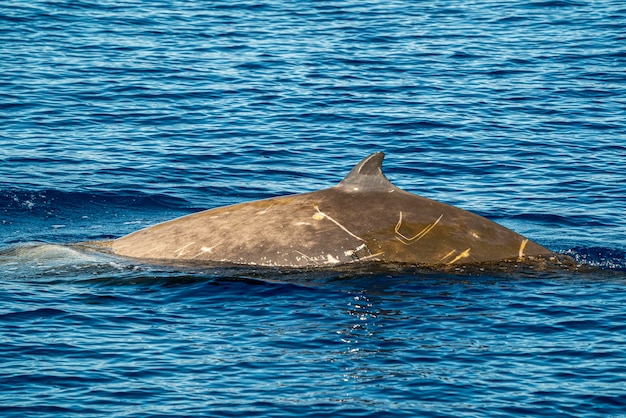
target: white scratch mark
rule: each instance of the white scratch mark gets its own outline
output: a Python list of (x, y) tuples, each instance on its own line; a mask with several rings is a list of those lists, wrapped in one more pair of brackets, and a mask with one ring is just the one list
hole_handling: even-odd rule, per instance
[(367, 260), (378, 257), (384, 255), (384, 252), (380, 252), (378, 253), (372, 254), (367, 256), (361, 257), (357, 260), (354, 261), (360, 262), (366, 260)]
[(319, 220), (326, 218), (327, 219), (334, 223), (343, 230), (351, 236), (361, 241), (365, 242), (365, 240), (356, 235), (351, 232), (337, 221), (325, 213), (321, 211), (317, 205), (314, 205), (314, 208), (318, 211), (313, 216), (314, 219)]
[(214, 248), (216, 248), (219, 244), (212, 247), (201, 246), (200, 252), (199, 252), (191, 258), (194, 259), (206, 253), (212, 253)]
[(451, 256), (455, 253), (456, 253), (457, 250), (455, 249), (453, 250), (448, 253), (443, 257), (439, 260), (442, 261)]
[(191, 242), (174, 251), (176, 257), (181, 257), (184, 253), (186, 248), (194, 244), (195, 244), (195, 242)]
[(471, 248), (469, 248), (467, 249), (461, 253), (459, 255), (449, 262), (446, 264), (452, 264), (460, 260), (460, 259), (469, 257)]
[(304, 259), (308, 261), (312, 261), (315, 260), (311, 257), (297, 250), (294, 251), (299, 254), (303, 257), (306, 258)]
[(272, 207), (276, 205), (275, 202), (268, 207), (262, 210), (257, 212), (257, 215), (262, 215), (268, 212)]
[(399, 231), (402, 224), (402, 220), (403, 216), (402, 211), (400, 211), (399, 220), (395, 227), (396, 238), (401, 242), (406, 245), (410, 245), (419, 240), (429, 233), (440, 221), (443, 217), (443, 214), (436, 220), (431, 224), (427, 225), (424, 229), (414, 236), (412, 237), (407, 237)]
[(524, 239), (521, 243), (518, 254), (518, 260), (520, 261), (523, 259), (524, 255), (524, 250), (529, 240), (528, 239)]
[(365, 244), (361, 244), (361, 245), (354, 249), (348, 250), (344, 252), (345, 255), (349, 257), (353, 256), (355, 253), (365, 248), (367, 248), (367, 245)]

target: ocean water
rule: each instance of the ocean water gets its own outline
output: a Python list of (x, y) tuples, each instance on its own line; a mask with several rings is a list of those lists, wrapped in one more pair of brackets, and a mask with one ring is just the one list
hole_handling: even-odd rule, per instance
[[(84, 416), (131, 417), (216, 416), (374, 416), (413, 417), (626, 416), (626, 4), (619, 0), (422, 1), (230, 1), (122, 0), (76, 1), (0, 0), (0, 413), (3, 417)], [(358, 161), (375, 150), (386, 152), (384, 172), (400, 188), (483, 215), (579, 262), (579, 271), (456, 272), (306, 271), (156, 267), (101, 254), (78, 251), (67, 244), (118, 237), (148, 225), (207, 208), (329, 187), (339, 182)]]

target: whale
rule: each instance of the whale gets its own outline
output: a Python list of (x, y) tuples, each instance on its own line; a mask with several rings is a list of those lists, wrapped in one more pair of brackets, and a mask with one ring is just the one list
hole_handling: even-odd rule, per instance
[(511, 260), (518, 262), (554, 255), (549, 249), (505, 227), (474, 213), (405, 191), (395, 186), (382, 172), (384, 153), (376, 152), (363, 159), (335, 186), (318, 191), (270, 198), (210, 209), (160, 223), (101, 244), (117, 256), (164, 263), (193, 262), (256, 266), (307, 268), (340, 266), (369, 263), (433, 266), (443, 266)]

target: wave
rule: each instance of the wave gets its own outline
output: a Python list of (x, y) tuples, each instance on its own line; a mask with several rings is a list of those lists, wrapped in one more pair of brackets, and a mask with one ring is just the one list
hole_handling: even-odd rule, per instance
[[(556, 214), (520, 213), (522, 214), (513, 214), (505, 217), (505, 218), (539, 223), (543, 225), (552, 225), (577, 227), (581, 225), (584, 225), (588, 227), (598, 227), (607, 226), (608, 221), (597, 216), (593, 217), (589, 215), (572, 215), (564, 216)], [(503, 218), (497, 214), (489, 214), (490, 219), (494, 219)]]
[(105, 192), (91, 193), (87, 192), (63, 191), (51, 189), (33, 190), (12, 188), (8, 189), (0, 189), (0, 207), (5, 212), (18, 211), (22, 212), (26, 210), (31, 213), (57, 211), (92, 205), (98, 206), (151, 209), (189, 209), (190, 203), (183, 198), (160, 194), (148, 194), (133, 191)]
[(31, 190), (16, 188), (0, 188), (0, 225), (2, 232), (0, 239), (0, 246), (34, 242), (50, 242), (60, 244), (92, 240), (110, 239), (133, 231), (142, 227), (204, 209), (192, 207), (187, 200), (162, 194), (151, 195), (132, 191), (108, 192), (83, 192), (48, 189)]

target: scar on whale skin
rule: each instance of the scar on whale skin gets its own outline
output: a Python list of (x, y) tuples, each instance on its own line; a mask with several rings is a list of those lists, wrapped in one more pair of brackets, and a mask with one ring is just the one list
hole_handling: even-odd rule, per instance
[(471, 248), (467, 248), (467, 249), (454, 258), (454, 259), (447, 263), (448, 264), (453, 264), (461, 259), (469, 257)]
[(317, 212), (313, 216), (314, 219), (319, 220), (324, 219), (324, 218), (329, 220), (335, 224), (340, 228), (351, 236), (361, 241), (365, 242), (365, 240), (349, 231), (347, 228), (342, 225), (337, 221), (325, 213), (321, 211), (317, 205), (314, 205), (314, 209), (315, 208)]
[(524, 250), (529, 240), (528, 239), (524, 239), (521, 243), (519, 250), (518, 259), (518, 261), (521, 261), (524, 257)]
[(440, 222), (443, 217), (443, 214), (436, 220), (431, 224), (427, 225), (424, 229), (417, 234), (412, 237), (408, 237), (404, 235), (399, 231), (402, 224), (403, 214), (400, 210), (399, 220), (395, 227), (396, 238), (405, 245), (410, 245), (418, 241), (426, 235)]
[(177, 257), (181, 257), (185, 252), (186, 248), (194, 244), (195, 244), (195, 242), (191, 242), (189, 243), (188, 243), (182, 247), (174, 251)]

